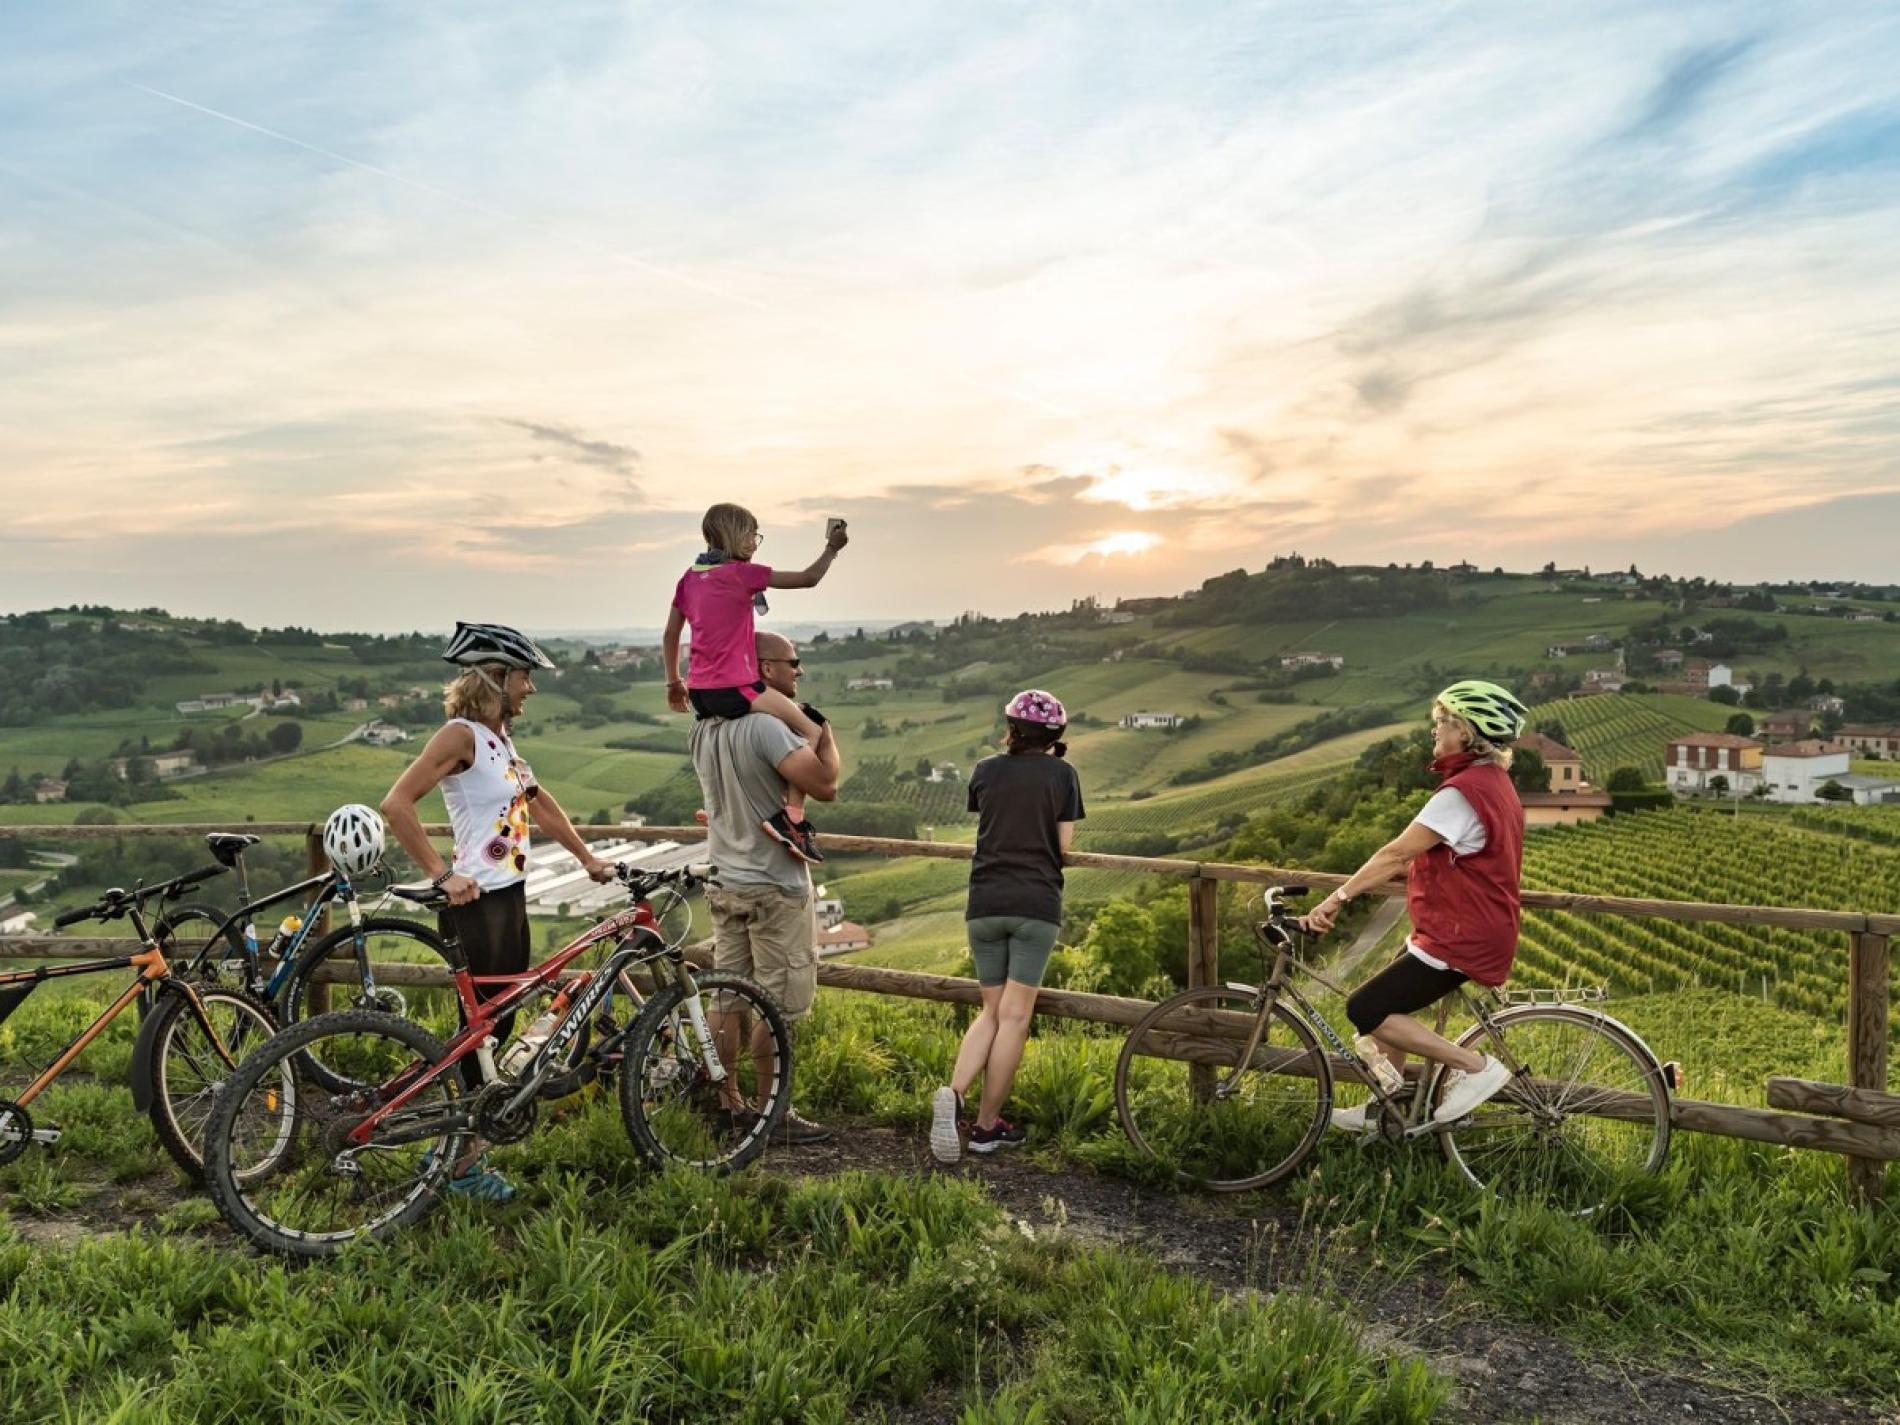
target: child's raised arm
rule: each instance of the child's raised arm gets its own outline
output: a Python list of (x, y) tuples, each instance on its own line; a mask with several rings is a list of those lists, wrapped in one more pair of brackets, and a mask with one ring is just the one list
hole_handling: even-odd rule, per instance
[(835, 532), (828, 534), (826, 548), (813, 564), (802, 570), (772, 569), (768, 587), (779, 589), (798, 589), (815, 587), (822, 579), (831, 566), (837, 554), (848, 542), (848, 535), (841, 525)]
[(681, 633), (686, 622), (680, 607), (674, 604), (670, 609), (662, 640), (662, 656), (668, 706), (674, 711), (683, 713), (689, 710), (685, 686), (679, 675)]

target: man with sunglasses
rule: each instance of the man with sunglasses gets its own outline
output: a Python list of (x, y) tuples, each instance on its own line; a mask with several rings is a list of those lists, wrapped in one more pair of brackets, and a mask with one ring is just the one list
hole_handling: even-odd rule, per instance
[[(810, 799), (835, 800), (841, 762), (831, 726), (825, 723), (815, 744), (808, 743), (775, 716), (706, 717), (694, 724), (690, 746), (707, 813), (709, 856), (718, 878), (705, 894), (714, 929), (714, 967), (747, 975), (772, 994), (794, 1026), (809, 1014), (815, 1000), (817, 967), (815, 905), (808, 866), (762, 827), (792, 789)], [(760, 631), (754, 642), (760, 675), (767, 685), (795, 701), (802, 670), (796, 646), (779, 635)], [(786, 1143), (822, 1142), (830, 1132), (789, 1109), (781, 1132)], [(739, 1024), (714, 1014), (722, 1055), (739, 1053)], [(753, 1112), (753, 1107), (735, 1101), (726, 1106), (735, 1113)]]

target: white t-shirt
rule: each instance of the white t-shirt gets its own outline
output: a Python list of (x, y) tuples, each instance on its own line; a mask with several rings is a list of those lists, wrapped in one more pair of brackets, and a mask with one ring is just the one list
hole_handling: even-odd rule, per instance
[[(1468, 800), (1457, 789), (1448, 787), (1435, 792), (1414, 820), (1437, 833), (1456, 857), (1474, 854), (1484, 848), (1488, 839), (1483, 824)], [(1432, 968), (1443, 970), (1449, 968), (1445, 963), (1425, 953), (1408, 937), (1406, 947), (1408, 952)]]

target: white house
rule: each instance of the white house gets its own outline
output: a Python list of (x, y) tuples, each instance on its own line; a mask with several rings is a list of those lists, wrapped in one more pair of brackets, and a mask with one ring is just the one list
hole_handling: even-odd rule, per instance
[(1751, 794), (1763, 781), (1762, 763), (1764, 751), (1761, 743), (1753, 739), (1730, 733), (1694, 733), (1670, 741), (1665, 753), (1665, 783), (1676, 796), (1700, 795), (1714, 791), (1710, 784), (1719, 776), (1725, 783), (1724, 795), (1735, 797)]
[(870, 933), (862, 926), (850, 921), (843, 921), (820, 931), (815, 938), (817, 952), (822, 957), (869, 948), (872, 943)]
[(849, 679), (845, 685), (848, 691), (874, 690), (890, 690), (894, 688), (894, 680), (888, 677), (869, 676)]
[(186, 750), (155, 754), (150, 759), (154, 775), (161, 780), (169, 780), (188, 775), (199, 769), (194, 751)]
[(1786, 803), (1813, 803), (1819, 788), (1829, 781), (1839, 782), (1850, 774), (1851, 749), (1844, 743), (1805, 740), (1766, 748), (1762, 760), (1763, 779), (1769, 800)]
[(1849, 793), (1854, 805), (1900, 804), (1900, 781), (1871, 775), (1852, 773), (1831, 779)]
[(1280, 657), (1279, 664), (1282, 669), (1297, 669), (1322, 666), (1329, 666), (1335, 669), (1342, 669), (1345, 661), (1343, 655), (1309, 652), (1301, 652)]
[(1844, 715), (1846, 705), (1842, 698), (1833, 694), (1816, 694), (1809, 698), (1807, 705), (1811, 711), (1824, 714)]
[(932, 765), (926, 780), (932, 783), (962, 781), (960, 769), (955, 762), (943, 762)]
[(1181, 724), (1184, 720), (1182, 716), (1168, 712), (1156, 712), (1138, 711), (1124, 715), (1120, 720), (1120, 726), (1126, 729), (1141, 729), (1156, 728), (1171, 729)]
[(375, 746), (388, 746), (398, 744), (409, 740), (409, 733), (402, 728), (376, 719), (365, 725), (362, 735), (364, 741)]
[(814, 910), (820, 928), (829, 928), (840, 924), (844, 919), (844, 905), (841, 898), (821, 896), (814, 901)]

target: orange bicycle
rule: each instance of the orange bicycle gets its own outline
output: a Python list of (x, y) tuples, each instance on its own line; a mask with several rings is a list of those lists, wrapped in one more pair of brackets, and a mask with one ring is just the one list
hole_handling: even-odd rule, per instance
[(109, 890), (98, 903), (62, 914), (54, 923), (61, 928), (81, 921), (130, 919), (142, 947), (134, 954), (0, 973), (0, 1023), (45, 982), (132, 968), (137, 976), (77, 1037), (60, 1049), (15, 1098), (0, 1098), (0, 1166), (20, 1156), (31, 1142), (51, 1147), (61, 1137), (57, 1126), (35, 1127), (28, 1109), (114, 1019), (149, 991), (155, 1008), (142, 1022), (132, 1057), (131, 1083), (135, 1107), (148, 1114), (166, 1151), (195, 1182), (203, 1177), (202, 1138), (216, 1089), (246, 1053), (276, 1032), (275, 1015), (261, 999), (235, 986), (207, 984), (173, 973), (144, 915), (145, 903), (173, 898), (186, 886), (222, 873), (224, 866), (211, 866), (147, 887)]

